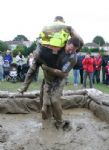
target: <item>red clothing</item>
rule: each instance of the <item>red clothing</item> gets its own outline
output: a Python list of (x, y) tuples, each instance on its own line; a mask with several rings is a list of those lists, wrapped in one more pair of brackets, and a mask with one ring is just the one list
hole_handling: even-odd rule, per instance
[(108, 64), (105, 68), (106, 72), (106, 75), (109, 75), (109, 66)]
[(88, 58), (84, 58), (82, 62), (83, 66), (83, 69), (88, 72), (90, 73), (94, 72), (94, 59), (90, 57)]
[(101, 56), (99, 57), (94, 57), (94, 70), (101, 70), (102, 59)]

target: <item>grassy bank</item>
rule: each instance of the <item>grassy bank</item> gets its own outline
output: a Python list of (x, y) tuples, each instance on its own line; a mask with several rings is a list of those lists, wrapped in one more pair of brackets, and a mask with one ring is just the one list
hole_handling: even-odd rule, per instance
[[(14, 92), (18, 91), (16, 90), (21, 87), (23, 83), (22, 82), (10, 83), (12, 82), (3, 81), (1, 82), (0, 83), (0, 90), (5, 91), (9, 91)], [(39, 90), (40, 88), (43, 77), (43, 74), (41, 70), (40, 70), (38, 78), (38, 81), (37, 82), (33, 81), (30, 85), (28, 90), (32, 91), (33, 90), (37, 90), (35, 89)], [(109, 87), (101, 83), (99, 84), (94, 84), (94, 88), (95, 88), (105, 93), (108, 93), (109, 95)], [(64, 89), (67, 90), (74, 90), (73, 83), (72, 72), (70, 72), (69, 77), (70, 84), (69, 85), (65, 85)], [(80, 85), (79, 83), (78, 89), (81, 89), (82, 87), (81, 83)], [(89, 88), (89, 84), (87, 81), (87, 88)]]

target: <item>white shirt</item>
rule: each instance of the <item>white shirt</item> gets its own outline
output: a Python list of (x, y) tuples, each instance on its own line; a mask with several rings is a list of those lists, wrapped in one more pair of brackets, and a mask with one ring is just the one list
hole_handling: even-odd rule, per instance
[(16, 57), (16, 62), (18, 66), (21, 65), (21, 66), (25, 63), (25, 59), (23, 55), (22, 54), (22, 59), (18, 54)]

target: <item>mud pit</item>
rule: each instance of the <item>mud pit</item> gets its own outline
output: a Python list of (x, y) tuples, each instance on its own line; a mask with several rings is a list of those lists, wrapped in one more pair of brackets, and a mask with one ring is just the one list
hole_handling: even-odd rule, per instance
[[(37, 112), (33, 112), (26, 114), (0, 114), (0, 150), (74, 150), (109, 150), (109, 124), (104, 121), (102, 116), (100, 119), (94, 115), (92, 111), (91, 111), (86, 108), (72, 108), (65, 110), (64, 108), (63, 113), (63, 117), (71, 121), (72, 129), (72, 130), (68, 132), (60, 129), (58, 131), (54, 126), (54, 120), (42, 121), (41, 116), (41, 114)], [(0, 105), (0, 109), (6, 109), (3, 104), (6, 102), (1, 102)], [(68, 101), (66, 106), (64, 103), (65, 99), (65, 97), (64, 96), (63, 101), (63, 107), (69, 106)], [(78, 102), (79, 107), (83, 107), (83, 105), (80, 106), (80, 103)], [(77, 105), (75, 101), (75, 105), (71, 105), (75, 107)], [(91, 104), (91, 108), (92, 110), (92, 106)], [(108, 122), (108, 118), (106, 121)], [(82, 101), (83, 99), (79, 100)], [(94, 111), (95, 113), (95, 108)]]

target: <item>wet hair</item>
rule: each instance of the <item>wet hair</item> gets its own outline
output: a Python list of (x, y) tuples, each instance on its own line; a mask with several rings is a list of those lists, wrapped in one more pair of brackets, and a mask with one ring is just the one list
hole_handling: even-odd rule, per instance
[(67, 43), (68, 44), (72, 44), (76, 47), (78, 48), (76, 52), (79, 52), (83, 45), (83, 41), (76, 37), (72, 37), (74, 38), (70, 38)]
[(65, 22), (63, 17), (61, 16), (56, 16), (54, 20), (54, 21), (58, 21)]

